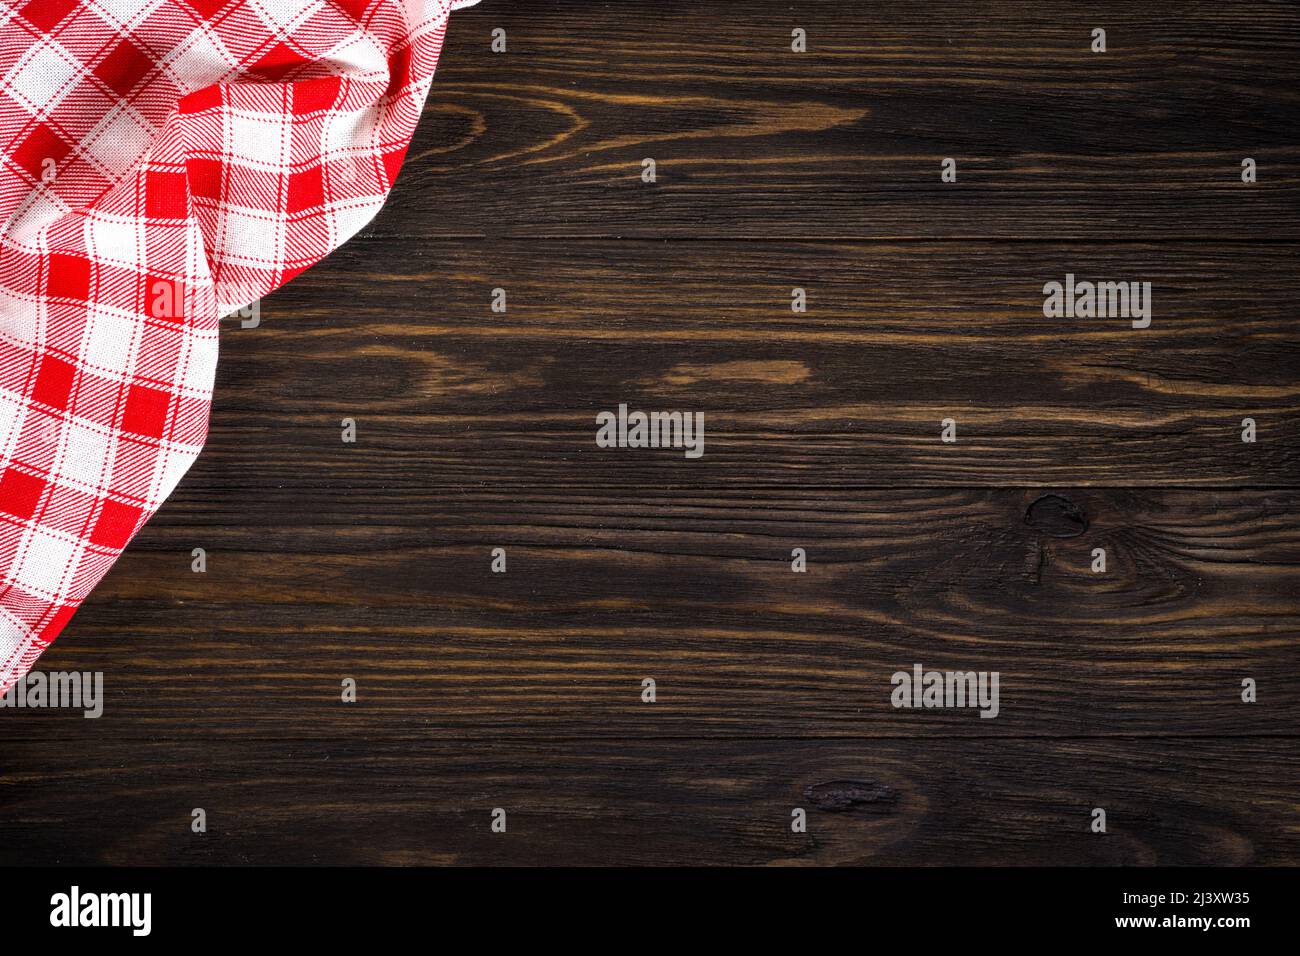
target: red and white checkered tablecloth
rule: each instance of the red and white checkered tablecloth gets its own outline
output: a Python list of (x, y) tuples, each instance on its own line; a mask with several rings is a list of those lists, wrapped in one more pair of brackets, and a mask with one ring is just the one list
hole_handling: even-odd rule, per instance
[(347, 240), (376, 214), (397, 174), (431, 82), (450, 10), (470, 3), (432, 0), (0, 0), (0, 355), (0, 692), (22, 677), (193, 462), (205, 439), (218, 346), (218, 319), (273, 290)]

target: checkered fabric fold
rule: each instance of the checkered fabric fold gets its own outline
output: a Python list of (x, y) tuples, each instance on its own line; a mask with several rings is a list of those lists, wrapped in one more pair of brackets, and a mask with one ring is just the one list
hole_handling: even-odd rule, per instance
[(196, 458), (205, 439), (218, 346), (218, 318), (270, 292), (347, 240), (377, 213), (400, 167), (432, 79), (450, 11), (474, 0), (0, 0), (0, 332), (0, 692), (24, 675)]

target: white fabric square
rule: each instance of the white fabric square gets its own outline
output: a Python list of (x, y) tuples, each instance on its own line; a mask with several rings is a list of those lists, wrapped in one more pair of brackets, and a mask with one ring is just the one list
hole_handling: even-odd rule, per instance
[(88, 358), (87, 365), (89, 370), (101, 375), (124, 376), (130, 371), (139, 322), (114, 310), (92, 305), (89, 310), (86, 337), (82, 352)]
[(243, 211), (228, 206), (222, 211), (221, 244), (225, 260), (248, 263), (270, 268), (283, 261), (285, 257), (285, 229), (284, 216), (279, 213)]
[(127, 265), (135, 265), (142, 261), (145, 249), (144, 241), (145, 229), (143, 221), (133, 218), (98, 214), (88, 219), (87, 226), (89, 250), (99, 260)]
[(20, 622), (2, 608), (0, 608), (0, 666), (17, 654), (27, 644), (27, 632)]
[(152, 143), (153, 131), (145, 120), (126, 107), (121, 107), (108, 116), (90, 136), (87, 145), (88, 152), (110, 171), (127, 169), (139, 161)]
[(326, 58), (337, 72), (351, 76), (362, 76), (386, 72), (388, 67), (384, 53), (369, 33), (358, 30), (331, 50)]
[(0, 459), (9, 459), (13, 452), (13, 446), (17, 443), (24, 418), (24, 405), (15, 394), (0, 388)]
[(192, 393), (211, 394), (218, 357), (218, 347), (215, 339), (199, 338), (190, 338), (181, 361), (180, 387)]
[(266, 24), (284, 33), (294, 23), (303, 19), (321, 6), (320, 0), (251, 0), (251, 5)]
[(19, 588), (41, 596), (47, 595), (56, 596), (61, 592), (64, 581), (70, 577), (74, 565), (78, 562), (83, 546), (79, 541), (34, 527), (19, 546), (20, 554), (12, 580)]
[(60, 197), (47, 191), (31, 192), (11, 217), (7, 227), (11, 244), (27, 251), (43, 252), (47, 246), (44, 241), (44, 235), (49, 226), (70, 210)]
[(166, 61), (166, 66), (182, 87), (189, 92), (205, 88), (222, 79), (237, 65), (237, 60), (213, 33), (205, 27), (200, 26), (175, 48)]
[(164, 0), (90, 0), (90, 7), (110, 24), (118, 28), (128, 28), (139, 23)]
[(0, 338), (29, 348), (39, 345), (41, 302), (27, 301), (0, 288)]
[(364, 202), (358, 201), (337, 209), (330, 220), (331, 230), (331, 244), (340, 244), (353, 236), (371, 221), (382, 206), (382, 202)]
[(106, 430), (69, 421), (63, 429), (63, 450), (59, 472), (60, 477), (69, 483), (82, 485), (98, 491), (112, 472), (114, 442)]
[(197, 457), (194, 453), (173, 451), (161, 447), (155, 463), (151, 489), (152, 500), (159, 501), (166, 500)]
[(227, 155), (243, 164), (256, 168), (281, 170), (288, 166), (290, 158), (290, 118), (282, 114), (270, 115), (239, 110), (235, 110), (230, 113), (226, 128), (225, 151)]
[(6, 92), (16, 101), (33, 112), (49, 111), (72, 89), (72, 81), (82, 69), (81, 64), (62, 46), (52, 41), (45, 41), (32, 48), (5, 77), (3, 84)]
[(379, 116), (377, 108), (369, 107), (358, 111), (327, 116), (325, 124), (325, 145), (327, 156), (347, 151), (355, 151), (368, 152), (374, 139), (374, 133)]

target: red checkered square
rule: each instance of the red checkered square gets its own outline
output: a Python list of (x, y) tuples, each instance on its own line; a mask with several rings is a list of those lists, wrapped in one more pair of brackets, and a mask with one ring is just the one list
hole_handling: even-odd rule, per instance
[(0, 477), (0, 512), (26, 519), (30, 518), (35, 514), (37, 506), (45, 487), (45, 483), (42, 479), (26, 474), (10, 467)]
[(53, 298), (67, 298), (82, 301), (89, 299), (91, 280), (91, 263), (89, 259), (79, 255), (64, 253), (51, 253), (48, 259), (48, 274), (46, 294)]
[(33, 401), (58, 409), (65, 409), (75, 381), (76, 367), (63, 359), (47, 354), (42, 360), (35, 384), (31, 394)]
[(223, 104), (223, 98), (222, 87), (216, 84), (195, 90), (180, 100), (178, 104), (178, 111), (188, 115), (196, 115), (212, 110), (219, 110)]
[(164, 220), (185, 218), (188, 211), (186, 174), (178, 171), (152, 171), (146, 174), (145, 193), (145, 210), (147, 218)]
[(222, 198), (226, 169), (222, 162), (216, 158), (197, 156), (187, 158), (187, 178), (190, 192), (194, 198), (204, 200), (210, 205), (217, 205)]
[(121, 421), (121, 429), (125, 432), (148, 437), (161, 437), (166, 427), (168, 409), (170, 402), (170, 393), (155, 388), (137, 385), (130, 388)]
[(153, 318), (170, 322), (184, 322), (186, 315), (187, 290), (183, 280), (168, 276), (145, 274), (144, 285), (146, 301), (146, 314)]
[(13, 162), (35, 180), (46, 181), (52, 173), (57, 175), (58, 166), (72, 149), (72, 145), (65, 141), (48, 123), (37, 123), (21, 141), (11, 154)]
[(143, 513), (143, 508), (123, 504), (111, 499), (103, 500), (102, 508), (90, 538), (91, 543), (105, 547), (119, 549), (124, 547), (134, 532), (136, 525)]
[(78, 4), (78, 0), (31, 0), (20, 9), (20, 15), (37, 30), (43, 33), (48, 33), (73, 11)]
[(231, 5), (234, 0), (183, 0), (184, 5), (191, 9), (203, 19), (208, 20), (214, 19), (222, 10)]
[(292, 109), (295, 117), (304, 117), (330, 109), (334, 106), (338, 99), (342, 82), (339, 77), (328, 77), (324, 78), (305, 80), (292, 85)]
[(304, 62), (303, 56), (285, 43), (279, 43), (264, 53), (250, 69), (251, 72), (271, 82), (279, 82), (287, 77), (293, 69)]
[(304, 170), (291, 173), (288, 178), (286, 205), (286, 211), (291, 214), (320, 207), (324, 201), (324, 183), (321, 165), (313, 165)]
[(153, 60), (134, 43), (124, 38), (100, 63), (93, 72), (107, 87), (121, 98), (125, 98), (154, 68)]

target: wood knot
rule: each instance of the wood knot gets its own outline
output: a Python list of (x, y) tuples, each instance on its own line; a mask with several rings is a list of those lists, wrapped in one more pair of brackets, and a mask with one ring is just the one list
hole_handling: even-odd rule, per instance
[(1080, 506), (1060, 495), (1048, 494), (1037, 499), (1028, 506), (1025, 516), (1025, 523), (1041, 533), (1058, 538), (1068, 538), (1082, 535), (1089, 527), (1088, 516)]
[(892, 813), (898, 799), (898, 792), (887, 785), (872, 781), (834, 781), (808, 786), (804, 792), (805, 797), (817, 809), (828, 812), (849, 812), (873, 815), (883, 815)]

